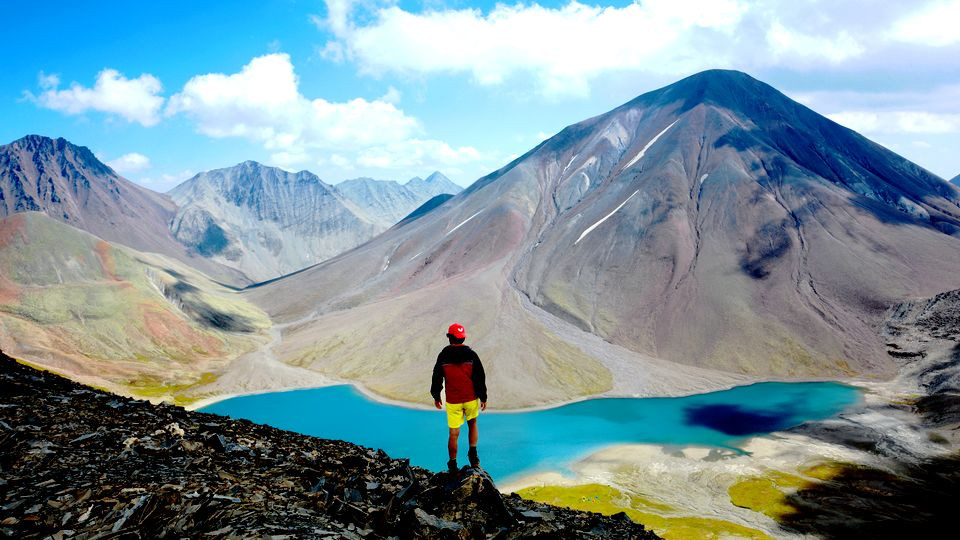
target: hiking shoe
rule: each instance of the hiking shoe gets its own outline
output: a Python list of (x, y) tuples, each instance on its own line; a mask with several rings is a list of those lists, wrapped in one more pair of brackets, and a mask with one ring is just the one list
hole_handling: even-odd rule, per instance
[(452, 459), (447, 462), (448, 471), (452, 473), (454, 473), (458, 471), (458, 467), (456, 459)]
[(468, 457), (471, 467), (475, 469), (479, 467), (480, 462), (477, 451), (476, 447), (471, 447), (468, 453)]

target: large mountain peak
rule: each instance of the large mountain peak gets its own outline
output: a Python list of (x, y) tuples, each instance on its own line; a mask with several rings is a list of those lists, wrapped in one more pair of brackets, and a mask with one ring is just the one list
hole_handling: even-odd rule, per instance
[[(507, 393), (536, 386), (544, 394), (567, 398), (605, 388), (603, 371), (590, 361), (627, 350), (679, 363), (765, 377), (832, 377), (859, 374), (888, 375), (895, 370), (873, 328), (888, 306), (903, 299), (960, 287), (960, 191), (928, 171), (803, 106), (768, 85), (740, 72), (713, 70), (648, 93), (612, 111), (574, 124), (432, 211), (340, 257), (257, 291), (267, 309), (292, 321), (313, 312), (321, 314), (289, 341), (305, 345), (290, 354), (303, 361), (316, 351), (341, 345), (343, 335), (370, 333), (370, 323), (414, 351), (412, 359), (429, 353), (422, 337), (453, 316), (483, 330), (480, 344), (492, 355), (510, 356), (514, 369), (497, 381)], [(325, 368), (358, 356), (381, 357), (389, 353), (383, 344), (357, 339), (341, 349), (350, 355), (316, 357)], [(631, 359), (650, 379), (678, 377), (678, 368), (662, 370), (638, 356)], [(546, 385), (551, 365), (573, 374), (579, 388)], [(584, 348), (583, 331), (624, 348), (616, 352), (596, 341), (597, 353)], [(412, 311), (424, 316), (392, 323), (380, 314)], [(410, 395), (416, 395), (420, 365), (410, 362)], [(407, 380), (391, 379), (391, 396)], [(357, 306), (349, 317), (340, 313), (343, 305)], [(522, 350), (518, 343), (537, 344), (541, 350)], [(606, 364), (616, 374), (626, 364)]]
[(0, 152), (19, 152), (30, 156), (35, 163), (51, 160), (69, 160), (76, 166), (94, 174), (115, 177), (116, 173), (97, 158), (91, 150), (85, 146), (76, 145), (61, 137), (53, 138), (36, 134), (29, 134), (8, 144), (0, 147)]
[(802, 106), (771, 86), (741, 71), (718, 69), (713, 69), (694, 74), (662, 88), (645, 93), (612, 112), (625, 108), (646, 107), (673, 107), (678, 115), (701, 105), (710, 105), (749, 115), (773, 109), (790, 111)]

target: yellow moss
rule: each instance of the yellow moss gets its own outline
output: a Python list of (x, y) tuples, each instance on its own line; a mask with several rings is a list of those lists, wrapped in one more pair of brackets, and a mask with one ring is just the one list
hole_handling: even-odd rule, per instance
[[(762, 513), (776, 520), (781, 519), (796, 512), (796, 508), (786, 502), (787, 496), (795, 490), (810, 487), (815, 482), (798, 476), (777, 471), (773, 471), (764, 476), (749, 478), (740, 481), (731, 486), (727, 492), (733, 505)], [(818, 474), (825, 474), (825, 470), (813, 467), (813, 473)]]
[(824, 481), (828, 481), (831, 480), (841, 473), (846, 467), (836, 462), (825, 462), (800, 470), (801, 473), (809, 477)]
[(185, 395), (185, 392), (193, 388), (209, 384), (217, 380), (218, 376), (210, 372), (204, 372), (195, 380), (184, 383), (171, 383), (151, 377), (146, 377), (129, 383), (127, 387), (130, 392), (137, 397), (144, 398), (162, 398), (177, 405), (184, 406), (196, 401), (200, 398), (196, 396)]
[(609, 515), (624, 512), (633, 520), (642, 524), (667, 540), (722, 539), (736, 538), (765, 539), (771, 538), (761, 531), (723, 520), (688, 516), (665, 516), (660, 513), (676, 512), (673, 508), (665, 504), (653, 502), (641, 497), (627, 494), (615, 488), (599, 484), (587, 484), (575, 486), (547, 486), (526, 488), (517, 492), (524, 498), (570, 508)]

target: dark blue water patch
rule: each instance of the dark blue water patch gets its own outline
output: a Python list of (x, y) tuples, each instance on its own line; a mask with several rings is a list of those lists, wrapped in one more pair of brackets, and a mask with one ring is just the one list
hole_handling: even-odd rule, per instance
[[(861, 394), (856, 388), (836, 383), (816, 383), (761, 383), (723, 391), (678, 398), (603, 398), (581, 401), (550, 409), (510, 413), (483, 412), (478, 422), (482, 465), (497, 481), (545, 470), (569, 472), (569, 464), (606, 446), (628, 443), (641, 443), (683, 446), (694, 445), (737, 449), (744, 436), (763, 434), (792, 427), (806, 421), (829, 418), (858, 402)], [(349, 385), (235, 397), (204, 407), (202, 411), (245, 419), (317, 437), (346, 440), (369, 447), (382, 449), (392, 456), (410, 458), (411, 463), (437, 471), (445, 467), (447, 431), (445, 413), (434, 409), (417, 409), (384, 404), (371, 400)], [(460, 463), (466, 463), (466, 425), (461, 434)]]
[(704, 426), (731, 436), (743, 436), (766, 433), (782, 430), (792, 426), (793, 414), (786, 413), (755, 411), (737, 405), (723, 404), (692, 406), (685, 411), (688, 424)]

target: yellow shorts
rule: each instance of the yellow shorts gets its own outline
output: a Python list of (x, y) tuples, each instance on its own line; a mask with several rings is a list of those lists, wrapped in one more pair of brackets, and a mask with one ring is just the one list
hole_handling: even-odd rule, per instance
[(479, 414), (479, 407), (480, 401), (479, 398), (469, 402), (452, 404), (453, 403), (446, 403), (446, 407), (448, 426), (453, 429), (461, 427), (465, 420), (468, 421), (477, 418)]

